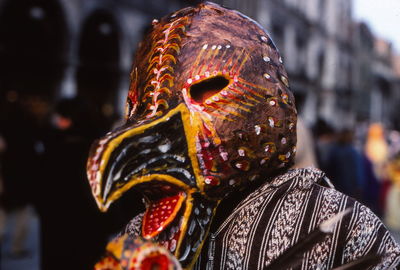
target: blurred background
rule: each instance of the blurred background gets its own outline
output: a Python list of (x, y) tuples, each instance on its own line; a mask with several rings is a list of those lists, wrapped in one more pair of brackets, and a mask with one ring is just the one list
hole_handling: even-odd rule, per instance
[[(98, 212), (85, 177), (85, 163), (91, 142), (121, 122), (134, 52), (150, 22), (180, 8), (202, 2), (194, 0), (0, 0), (0, 242), (0, 269), (89, 269), (103, 249), (104, 245), (135, 213), (129, 212), (137, 201), (122, 202), (105, 215)], [(258, 21), (270, 34), (283, 56), (300, 115), (297, 167), (314, 166), (324, 170), (337, 189), (363, 202), (382, 218), (399, 241), (400, 237), (400, 115), (400, 2), (395, 0), (216, 0), (215, 2), (240, 11)]]

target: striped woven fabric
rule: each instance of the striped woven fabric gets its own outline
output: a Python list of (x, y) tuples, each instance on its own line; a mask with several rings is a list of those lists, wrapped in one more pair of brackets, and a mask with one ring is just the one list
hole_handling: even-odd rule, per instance
[[(304, 242), (304, 246), (296, 256), (300, 258), (291, 268), (296, 269), (332, 269), (371, 255), (379, 255), (378, 259), (370, 269), (398, 269), (400, 262), (400, 248), (379, 219), (366, 207), (349, 197), (333, 189), (322, 171), (316, 169), (308, 168), (292, 170), (269, 181), (254, 191), (242, 201), (217, 229), (211, 231), (194, 269), (266, 269), (292, 246)], [(349, 213), (337, 222), (333, 227), (332, 233), (325, 236), (322, 240), (308, 247), (305, 240), (314, 231), (324, 222), (346, 209), (351, 209)], [(128, 225), (126, 230), (130, 235), (138, 236), (141, 216), (139, 216)], [(365, 269), (356, 267), (343, 269)]]

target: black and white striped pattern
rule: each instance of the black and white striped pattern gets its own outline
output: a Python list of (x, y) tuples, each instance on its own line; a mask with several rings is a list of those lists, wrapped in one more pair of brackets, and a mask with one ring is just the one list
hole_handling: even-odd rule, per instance
[(235, 210), (217, 231), (211, 232), (208, 242), (204, 246), (201, 256), (193, 269), (263, 269), (287, 249), (302, 239), (319, 225), (336, 214), (350, 207), (353, 211), (336, 224), (332, 234), (303, 254), (301, 264), (295, 269), (331, 269), (355, 260), (369, 254), (380, 254), (383, 258), (380, 264), (372, 269), (393, 269), (400, 264), (400, 249), (379, 219), (366, 207), (331, 188), (324, 186), (325, 175), (320, 171), (312, 168), (293, 170), (276, 178), (260, 187), (239, 204)]
[[(210, 235), (194, 268), (200, 270), (218, 269), (223, 270), (228, 269), (243, 270), (264, 269), (287, 249), (303, 239), (323, 222), (348, 208), (352, 208), (351, 212), (335, 225), (333, 233), (317, 244), (310, 250), (304, 252), (300, 266), (292, 269), (316, 269), (320, 270), (331, 269), (356, 260), (364, 256), (377, 254), (382, 257), (380, 264), (371, 268), (375, 270), (400, 268), (400, 248), (396, 243), (379, 219), (366, 207), (349, 197), (333, 189), (323, 173), (316, 169), (308, 168), (292, 170), (283, 175), (277, 177), (260, 187), (243, 200), (233, 212), (216, 231), (211, 231)], [(141, 220), (143, 215), (139, 215), (128, 225), (125, 232), (133, 236), (139, 236)]]

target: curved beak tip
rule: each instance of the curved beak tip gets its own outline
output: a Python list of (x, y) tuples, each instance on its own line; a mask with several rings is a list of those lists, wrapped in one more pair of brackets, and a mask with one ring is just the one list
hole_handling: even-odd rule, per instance
[(97, 197), (95, 197), (95, 200), (98, 207), (101, 212), (107, 212), (109, 208), (110, 203), (105, 204), (101, 198)]

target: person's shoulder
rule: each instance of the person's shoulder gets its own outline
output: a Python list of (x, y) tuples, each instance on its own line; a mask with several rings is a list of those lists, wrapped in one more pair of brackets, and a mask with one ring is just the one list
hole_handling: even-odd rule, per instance
[(306, 168), (298, 168), (292, 169), (284, 173), (278, 175), (265, 181), (262, 185), (249, 194), (239, 205), (239, 207), (242, 205), (268, 198), (268, 194), (274, 193), (279, 190), (287, 193), (294, 192), (306, 192), (314, 188), (333, 188), (333, 186), (329, 180), (325, 175), (325, 173), (318, 169), (313, 167)]
[(283, 174), (277, 176), (268, 184), (265, 186), (270, 186), (273, 188), (280, 188), (283, 184), (288, 184), (288, 190), (308, 190), (312, 188), (316, 185), (327, 188), (335, 188), (330, 181), (326, 176), (324, 172), (317, 168), (313, 167), (308, 167), (306, 168), (298, 168), (290, 170)]

